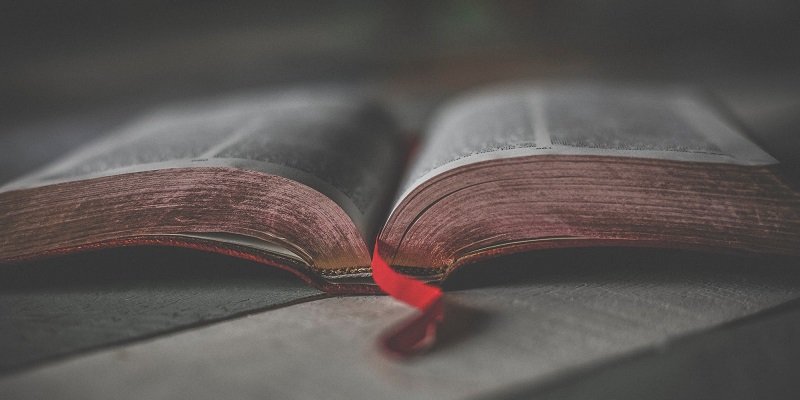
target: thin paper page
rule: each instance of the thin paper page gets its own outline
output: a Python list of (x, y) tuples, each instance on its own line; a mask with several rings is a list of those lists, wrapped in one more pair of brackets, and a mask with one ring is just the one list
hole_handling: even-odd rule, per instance
[(11, 183), (0, 190), (11, 190), (132, 172), (174, 168), (229, 167), (252, 170), (281, 176), (300, 182), (328, 196), (347, 212), (365, 236), (381, 222), (377, 220), (400, 167), (403, 151), (388, 119), (370, 113), (364, 99), (352, 93), (337, 91), (308, 91), (299, 90), (258, 96), (238, 97), (171, 106), (145, 116), (98, 141), (32, 175)]
[(760, 165), (773, 164), (777, 161), (751, 141), (711, 107), (686, 90), (613, 87), (593, 84), (587, 85), (534, 86), (522, 88), (500, 88), (475, 94), (457, 101), (439, 113), (432, 126), (423, 149), (408, 172), (398, 201), (420, 184), (437, 175), (464, 165), (499, 158), (552, 154), (565, 155), (589, 155), (650, 158), (681, 161)]

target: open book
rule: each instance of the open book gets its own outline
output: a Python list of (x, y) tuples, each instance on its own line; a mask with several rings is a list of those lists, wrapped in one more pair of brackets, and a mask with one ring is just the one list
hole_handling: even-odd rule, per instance
[(339, 90), (299, 90), (181, 104), (156, 110), (45, 168), (0, 188), (0, 262), (15, 262), (111, 246), (157, 245), (180, 246), (227, 254), (286, 269), (331, 292), (376, 292), (371, 276), (371, 248), (377, 239), (383, 259), (398, 271), (425, 281), (442, 280), (461, 265), (502, 254), (557, 247), (626, 246), (692, 249), (705, 251), (800, 255), (800, 193), (781, 174), (777, 161), (746, 137), (739, 128), (702, 97), (684, 89), (577, 84), (519, 85), (486, 89), (450, 101), (437, 111), (422, 141), (412, 147), (380, 102), (362, 94)]

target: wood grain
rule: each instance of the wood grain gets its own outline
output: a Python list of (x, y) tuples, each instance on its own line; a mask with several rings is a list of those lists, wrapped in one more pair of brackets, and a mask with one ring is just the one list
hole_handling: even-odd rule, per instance
[(0, 267), (0, 373), (6, 373), (69, 355), (194, 327), (237, 316), (321, 296), (320, 292), (287, 273), (252, 263), (221, 256), (168, 248), (131, 248), (71, 256), (33, 264)]
[[(800, 272), (792, 265), (773, 259), (708, 256), (670, 251), (597, 249), (541, 252), (491, 260), (460, 272), (448, 287), (448, 297), (480, 315), (471, 334), (408, 363), (395, 363), (378, 352), (374, 340), (384, 328), (408, 310), (387, 297), (340, 297), (300, 304), (142, 343), (69, 360), (0, 380), (0, 396), (11, 398), (137, 398), (172, 397), (207, 399), (235, 396), (239, 398), (428, 399), (451, 399), (488, 395), (516, 385), (536, 386), (586, 366), (598, 371), (622, 357), (659, 348), (674, 339), (697, 333), (800, 297)], [(775, 341), (772, 348), (778, 352), (786, 342)]]

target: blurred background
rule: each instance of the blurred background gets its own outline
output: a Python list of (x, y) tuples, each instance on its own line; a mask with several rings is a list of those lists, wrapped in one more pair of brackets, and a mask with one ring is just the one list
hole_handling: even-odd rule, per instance
[(438, 101), (466, 88), (499, 80), (601, 79), (692, 84), (716, 93), (757, 134), (767, 138), (767, 148), (783, 161), (793, 158), (800, 146), (796, 134), (800, 116), (800, 2), (788, 0), (677, 1), (608, 0), (592, 1), (567, 0), (470, 2), (464, 1), (270, 1), (35, 0), (0, 4), (0, 147), (5, 151), (0, 166), (1, 183), (105, 131), (126, 117), (164, 102), (228, 92), (321, 82), (349, 82), (376, 87), (395, 105), (404, 125), (413, 130), (423, 127), (426, 116)]

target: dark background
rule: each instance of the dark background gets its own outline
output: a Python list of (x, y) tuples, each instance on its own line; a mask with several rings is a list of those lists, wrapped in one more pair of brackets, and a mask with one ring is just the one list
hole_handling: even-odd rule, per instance
[(753, 79), (772, 82), (797, 81), (800, 51), (800, 2), (775, 0), (702, 1), (570, 0), (473, 2), (443, 1), (328, 1), (302, 2), (224, 1), (37, 0), (0, 4), (0, 98), (4, 119), (20, 119), (90, 109), (111, 104), (126, 104), (297, 81), (396, 79), (407, 85), (419, 81), (464, 85), (505, 78), (580, 77), (612, 76), (625, 78), (706, 81)]
[(379, 86), (388, 98), (417, 101), (399, 107), (403, 125), (420, 131), (433, 104), (458, 90), (495, 81), (565, 79), (603, 79), (691, 84), (718, 94), (743, 122), (765, 141), (767, 150), (786, 164), (798, 163), (800, 106), (800, 2), (779, 0), (696, 1), (570, 0), (471, 2), (447, 1), (303, 1), (269, 2), (259, 1), (35, 0), (0, 4), (0, 150), (0, 182), (7, 181), (114, 127), (123, 120), (163, 102), (241, 90), (263, 90), (271, 87), (320, 82), (352, 82)]

